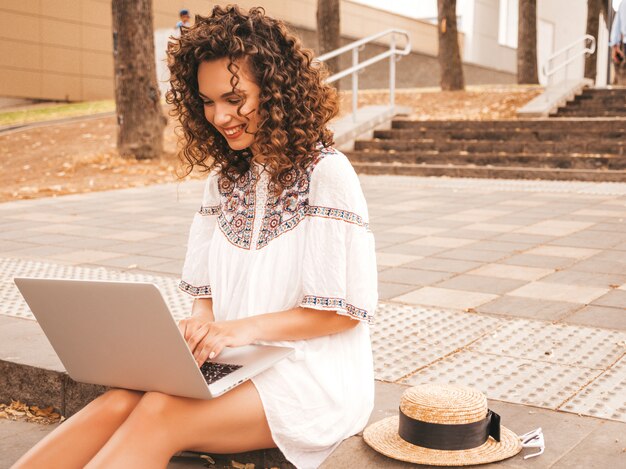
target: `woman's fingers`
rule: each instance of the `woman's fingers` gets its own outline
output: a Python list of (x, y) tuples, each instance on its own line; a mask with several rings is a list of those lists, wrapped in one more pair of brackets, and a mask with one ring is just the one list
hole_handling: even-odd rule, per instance
[(208, 333), (210, 329), (209, 323), (204, 323), (193, 332), (187, 340), (189, 347), (192, 352), (195, 352), (195, 350), (198, 345), (202, 340)]
[(214, 336), (209, 339), (206, 339), (197, 347), (197, 353), (193, 354), (200, 367), (206, 361), (216, 358), (222, 351), (224, 347), (229, 345), (231, 341), (225, 336)]

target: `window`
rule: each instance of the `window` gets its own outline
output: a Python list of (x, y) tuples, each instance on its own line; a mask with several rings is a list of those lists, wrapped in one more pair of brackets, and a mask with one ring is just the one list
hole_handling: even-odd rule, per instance
[(499, 19), (498, 40), (499, 44), (515, 48), (517, 48), (518, 30), (518, 0), (499, 0)]

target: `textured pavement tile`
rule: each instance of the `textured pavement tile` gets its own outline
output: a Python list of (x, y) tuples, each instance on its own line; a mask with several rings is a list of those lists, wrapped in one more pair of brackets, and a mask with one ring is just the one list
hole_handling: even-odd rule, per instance
[(527, 254), (523, 253), (521, 254), (517, 254), (500, 261), (500, 263), (511, 265), (515, 265), (548, 269), (563, 269), (572, 265), (576, 262), (575, 260), (570, 258), (549, 256)]
[(476, 292), (496, 294), (500, 295), (520, 287), (527, 283), (524, 281), (484, 276), (476, 275), (462, 274), (452, 278), (438, 283), (436, 286), (442, 288), (447, 288), (455, 290), (463, 290)]
[(557, 257), (563, 257), (581, 259), (590, 257), (600, 252), (601, 250), (570, 247), (556, 246), (540, 246), (526, 251), (525, 254), (536, 255), (543, 255)]
[(417, 239), (410, 242), (409, 244), (428, 246), (442, 247), (447, 248), (458, 247), (473, 243), (476, 241), (472, 239), (451, 238), (432, 236)]
[(515, 231), (518, 233), (523, 233), (553, 236), (565, 236), (587, 228), (593, 225), (593, 223), (578, 222), (558, 221), (547, 220), (532, 225), (520, 228)]
[(626, 331), (626, 304), (620, 308), (592, 305), (588, 305), (563, 319), (564, 322), (575, 324), (621, 330)]
[(626, 313), (626, 292), (618, 290), (612, 290), (606, 294), (594, 300), (591, 304), (597, 305), (613, 307), (618, 308), (622, 308), (622, 311)]
[(391, 381), (395, 381), (430, 363), (470, 343), (498, 326), (498, 319), (477, 315), (411, 306), (404, 306), (387, 303), (379, 305), (377, 323), (372, 329), (372, 346), (375, 362), (376, 378)]
[(432, 284), (448, 278), (454, 274), (447, 272), (441, 272), (406, 268), (400, 267), (396, 267), (387, 269), (379, 273), (378, 280), (382, 282), (387, 282), (403, 284), (408, 284), (416, 286), (423, 286)]
[(623, 377), (626, 376), (626, 356), (624, 356), (607, 370), (572, 398), (560, 406), (560, 410), (581, 413), (597, 417), (618, 420), (623, 422), (626, 421), (626, 382)]
[(459, 248), (457, 249), (453, 249), (441, 252), (436, 256), (443, 258), (468, 261), (489, 262), (494, 262), (507, 256), (507, 254), (497, 251), (474, 250), (470, 248)]
[(539, 281), (535, 281), (512, 291), (508, 292), (508, 295), (515, 296), (556, 301), (563, 301), (586, 304), (601, 296), (607, 292), (607, 289), (592, 287), (576, 286)]
[(417, 260), (421, 258), (420, 256), (416, 256), (401, 254), (385, 253), (377, 252), (376, 255), (378, 264), (386, 266), (397, 266), (411, 262)]
[(569, 270), (555, 272), (543, 278), (542, 280), (551, 283), (562, 283), (572, 285), (579, 285), (604, 288), (612, 288), (612, 285), (620, 285), (626, 283), (626, 275), (597, 273), (593, 272), (588, 272)]
[(432, 306), (444, 308), (450, 308), (460, 310), (464, 310), (468, 308), (474, 308), (481, 304), (485, 303), (494, 299), (496, 295), (490, 294), (464, 291), (433, 287), (425, 287), (418, 290), (396, 297), (391, 300), (411, 304)]
[(507, 279), (533, 281), (544, 277), (554, 272), (554, 269), (548, 269), (513, 265), (489, 263), (467, 273), (470, 274)]
[(576, 367), (592, 368), (602, 370), (610, 366), (623, 355), (626, 341), (626, 333), (619, 331), (600, 329), (596, 327), (583, 327), (567, 324), (551, 324), (541, 321), (522, 319), (503, 321), (500, 328), (487, 334), (483, 337), (469, 346), (473, 351), (546, 362)]
[(573, 395), (582, 386), (601, 374), (600, 370), (556, 364), (466, 350), (461, 351), (446, 357), (423, 369), (401, 382), (412, 385), (443, 382), (453, 383), (473, 387), (486, 394), (487, 398), (554, 409), (567, 398)]
[(518, 297), (503, 295), (503, 296), (483, 305), (478, 306), (476, 310), (480, 313), (499, 314), (534, 319), (542, 319), (547, 321), (562, 320), (568, 323), (567, 319), (560, 319), (564, 316), (581, 308), (582, 304), (533, 299), (532, 298)]
[(411, 268), (446, 272), (461, 273), (473, 269), (481, 265), (479, 262), (475, 262), (441, 258), (435, 257), (424, 257), (426, 258), (414, 261), (404, 265), (404, 267)]

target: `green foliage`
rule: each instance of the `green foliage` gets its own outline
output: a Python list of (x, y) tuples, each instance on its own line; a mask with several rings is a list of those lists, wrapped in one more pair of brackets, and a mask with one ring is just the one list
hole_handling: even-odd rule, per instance
[(115, 110), (115, 104), (114, 100), (103, 100), (101, 101), (80, 102), (74, 103), (50, 104), (35, 105), (28, 109), (4, 112), (0, 112), (0, 125), (11, 125), (28, 123), (45, 121), (77, 116), (89, 115), (106, 112), (111, 112)]

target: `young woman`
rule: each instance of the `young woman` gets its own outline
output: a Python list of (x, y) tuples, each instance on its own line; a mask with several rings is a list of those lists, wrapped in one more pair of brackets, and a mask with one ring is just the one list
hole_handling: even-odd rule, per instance
[(215, 8), (209, 17), (196, 16), (196, 23), (171, 44), (169, 55), (172, 88), (166, 96), (180, 122), (185, 142), (182, 152), (190, 167), (198, 166), (209, 171), (201, 207), (193, 219), (180, 288), (195, 297), (191, 316), (178, 324), (199, 365), (219, 355), (223, 348), (256, 343), (290, 345), (296, 353), (216, 399), (204, 400), (118, 389), (108, 391), (62, 424), (24, 456), (14, 467), (164, 468), (173, 454), (184, 449), (226, 454), (277, 446), (297, 468), (316, 468), (342, 440), (364, 429), (373, 406), (374, 378), (368, 326), (378, 302), (374, 240), (368, 228), (367, 208), (356, 174), (345, 156), (332, 148), (332, 135), (326, 126), (337, 111), (336, 93), (323, 82), (326, 72), (282, 23), (267, 16), (260, 7), (246, 12), (233, 6)]

